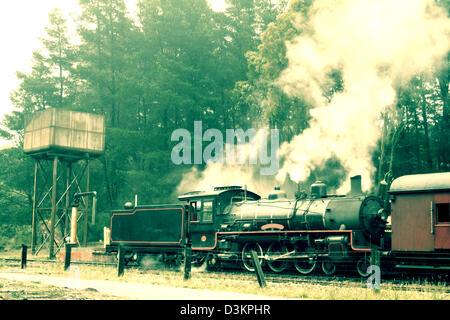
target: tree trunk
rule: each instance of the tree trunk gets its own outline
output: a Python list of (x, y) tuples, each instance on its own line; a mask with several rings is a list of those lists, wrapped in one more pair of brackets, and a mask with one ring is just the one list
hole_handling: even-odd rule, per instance
[(385, 159), (385, 141), (388, 136), (389, 132), (388, 131), (388, 116), (386, 111), (385, 110), (383, 117), (383, 132), (381, 137), (380, 156), (378, 170), (377, 181), (377, 190), (376, 195), (381, 196), (382, 189), (380, 183), (383, 180), (384, 176), (384, 170), (383, 170)]
[(393, 166), (395, 158), (395, 150), (397, 146), (402, 132), (405, 126), (405, 125), (402, 121), (399, 126), (396, 129), (392, 137), (391, 150), (390, 156), (389, 167), (388, 173), (393, 177), (394, 177), (393, 170)]
[(421, 155), (420, 141), (419, 126), (419, 121), (417, 113), (415, 106), (411, 106), (412, 110), (414, 125), (415, 147), (414, 145), (416, 152), (416, 159), (417, 167), (416, 169), (420, 172), (422, 172), (422, 168)]
[(433, 167), (431, 153), (429, 139), (428, 119), (427, 114), (427, 104), (425, 94), (422, 93), (422, 111), (423, 125), (425, 136), (425, 153), (427, 161), (427, 172), (428, 172), (433, 169), (431, 168)]
[(450, 121), (450, 116), (449, 111), (450, 105), (448, 96), (450, 77), (450, 52), (447, 56), (446, 66), (438, 73), (438, 80), (439, 84), (440, 94), (443, 104), (443, 116), (441, 126), (440, 146), (442, 151), (443, 165), (445, 169), (450, 169), (450, 155), (448, 151), (450, 147), (449, 139)]

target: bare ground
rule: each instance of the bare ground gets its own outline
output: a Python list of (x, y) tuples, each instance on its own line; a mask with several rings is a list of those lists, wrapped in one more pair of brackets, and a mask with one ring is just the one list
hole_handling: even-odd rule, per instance
[(20, 281), (0, 278), (0, 300), (103, 300), (118, 299), (118, 297), (105, 294), (99, 292), (95, 289), (91, 288), (77, 290), (69, 288), (59, 287), (42, 283), (38, 281)]

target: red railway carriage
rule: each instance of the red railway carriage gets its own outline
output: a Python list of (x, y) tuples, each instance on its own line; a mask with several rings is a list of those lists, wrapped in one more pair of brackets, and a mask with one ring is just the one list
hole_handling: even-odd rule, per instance
[(392, 255), (396, 257), (402, 257), (404, 261), (398, 266), (411, 267), (449, 268), (450, 254), (450, 172), (439, 173), (408, 175), (395, 179), (392, 183), (389, 191), (391, 195), (392, 251)]

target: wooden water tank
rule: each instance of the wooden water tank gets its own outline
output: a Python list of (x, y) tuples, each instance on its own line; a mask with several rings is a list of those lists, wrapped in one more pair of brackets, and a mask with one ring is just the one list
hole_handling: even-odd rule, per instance
[(24, 145), (24, 152), (35, 157), (39, 157), (51, 154), (55, 154), (75, 157), (88, 155), (94, 157), (103, 154), (105, 145), (105, 120), (104, 116), (95, 114), (59, 109), (47, 109), (33, 114), (25, 126)]

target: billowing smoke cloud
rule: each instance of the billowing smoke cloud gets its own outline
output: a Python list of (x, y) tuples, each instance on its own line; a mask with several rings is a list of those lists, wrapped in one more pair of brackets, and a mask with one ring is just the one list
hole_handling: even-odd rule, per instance
[(214, 187), (221, 186), (247, 186), (247, 189), (261, 195), (266, 195), (274, 188), (273, 179), (265, 178), (256, 174), (254, 166), (248, 165), (228, 165), (220, 163), (209, 163), (204, 171), (200, 171), (196, 168), (194, 168), (184, 175), (181, 182), (177, 188), (176, 193), (179, 194), (195, 190), (200, 191), (211, 191)]
[[(266, 195), (273, 189), (274, 185), (273, 175), (267, 175), (261, 174), (262, 169), (274, 166), (275, 159), (267, 155), (272, 155), (276, 156), (278, 149), (278, 144), (272, 144), (268, 129), (259, 129), (250, 141), (236, 145), (226, 144), (224, 148), (225, 153), (218, 158), (219, 162), (209, 162), (203, 171), (198, 170), (196, 167), (184, 174), (182, 180), (177, 188), (176, 193), (179, 194), (195, 190), (200, 191), (211, 191), (214, 187), (221, 186), (247, 186), (248, 190), (255, 192), (261, 195)], [(278, 161), (276, 161), (276, 167), (278, 170)], [(232, 152), (231, 160), (229, 157)], [(272, 151), (267, 149), (273, 148)]]
[[(288, 143), (281, 145), (279, 154), (285, 161), (277, 176), (278, 181), (283, 181), (289, 176), (291, 180), (298, 182), (307, 179), (311, 171), (325, 162), (328, 158), (335, 156), (347, 170), (348, 176), (360, 173), (363, 177), (363, 190), (369, 189), (374, 168), (371, 161), (371, 153), (377, 142), (381, 131), (378, 119), (381, 112), (392, 106), (396, 100), (394, 85), (398, 82), (407, 80), (415, 74), (428, 71), (450, 50), (450, 25), (446, 13), (431, 0), (315, 0), (307, 23), (309, 32), (305, 32), (287, 44), (287, 54), (289, 65), (277, 82), (287, 94), (310, 99), (315, 107), (311, 112), (310, 127), (300, 135), (295, 137)], [(327, 75), (333, 70), (340, 70), (344, 89), (332, 96), (331, 100), (325, 100), (322, 89), (328, 80)], [(346, 185), (338, 191), (344, 192), (349, 189)]]
[[(184, 175), (182, 181), (176, 190), (177, 194), (195, 190), (211, 190), (214, 186), (229, 185), (242, 185), (264, 196), (277, 184), (287, 186), (287, 178), (297, 183), (306, 181), (314, 169), (326, 167), (329, 159), (337, 160), (347, 173), (344, 184), (337, 192), (346, 193), (349, 189), (349, 176), (362, 174), (363, 190), (370, 190), (374, 169), (371, 154), (380, 136), (382, 123), (379, 118), (382, 112), (395, 105), (396, 99), (395, 87), (418, 73), (430, 71), (450, 49), (450, 27), (446, 12), (430, 0), (314, 0), (308, 21), (302, 21), (300, 14), (293, 19), (299, 23), (298, 28), (303, 31), (301, 35), (286, 43), (289, 65), (276, 82), (288, 95), (300, 97), (312, 103), (310, 127), (288, 142), (280, 146), (278, 155), (283, 164), (274, 181), (272, 176), (261, 176), (258, 165), (248, 164), (249, 157), (260, 144), (253, 141), (245, 145), (245, 164), (209, 163), (204, 171), (194, 169)], [(330, 82), (329, 73), (338, 70), (342, 80), (343, 90), (336, 93), (331, 97), (325, 98), (324, 89)]]

